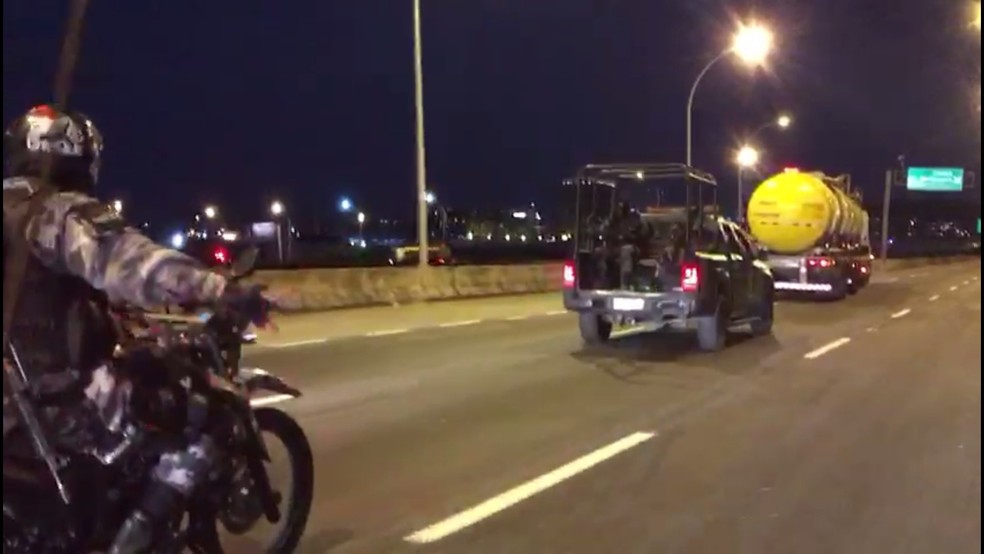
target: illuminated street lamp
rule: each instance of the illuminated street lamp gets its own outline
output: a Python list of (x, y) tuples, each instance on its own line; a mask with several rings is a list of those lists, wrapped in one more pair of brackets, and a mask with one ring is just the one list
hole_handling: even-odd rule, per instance
[(338, 206), (340, 211), (345, 212), (350, 212), (353, 208), (353, 203), (348, 197), (344, 197), (339, 200)]
[(774, 35), (769, 29), (757, 23), (749, 25), (741, 25), (734, 35), (731, 46), (709, 62), (698, 75), (690, 91), (687, 104), (687, 120), (686, 124), (687, 136), (686, 161), (688, 166), (693, 166), (692, 148), (693, 144), (693, 106), (696, 92), (703, 79), (713, 66), (725, 58), (733, 55), (749, 66), (756, 67), (763, 65), (766, 61), (774, 45)]
[(745, 170), (753, 168), (759, 164), (760, 160), (760, 152), (755, 148), (749, 145), (744, 145), (737, 153), (735, 160), (738, 167), (738, 186), (737, 193), (738, 197), (737, 208), (738, 221), (742, 221), (745, 219), (744, 208), (744, 174)]
[(211, 205), (209, 205), (204, 208), (203, 212), (206, 218), (211, 220), (216, 218), (218, 214), (217, 208)]
[(739, 150), (736, 156), (736, 162), (740, 168), (750, 168), (756, 166), (760, 160), (760, 154), (758, 150), (751, 146), (746, 145)]
[(769, 121), (762, 125), (749, 135), (746, 138), (746, 142), (751, 142), (761, 133), (766, 130), (774, 127), (784, 131), (792, 127), (794, 121), (791, 115), (783, 113), (773, 120)]
[[(278, 258), (281, 264), (285, 262), (284, 241), (283, 237), (284, 233), (282, 219), (286, 211), (284, 204), (278, 200), (274, 200), (270, 206), (270, 213), (275, 219)], [(288, 222), (288, 229), (290, 228), (289, 221)]]
[(364, 228), (364, 224), (366, 220), (366, 215), (362, 212), (357, 213), (357, 220), (359, 227), (359, 236), (360, 242), (364, 242), (364, 234), (363, 232)]
[(427, 191), (424, 196), (426, 204), (430, 205), (435, 203), (437, 199), (435, 194), (431, 191)]

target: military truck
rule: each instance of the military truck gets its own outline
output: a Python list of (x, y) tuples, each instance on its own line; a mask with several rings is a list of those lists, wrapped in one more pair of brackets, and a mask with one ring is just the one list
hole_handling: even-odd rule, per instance
[(745, 325), (754, 335), (772, 332), (774, 290), (769, 268), (762, 262), (751, 238), (735, 224), (717, 215), (716, 182), (711, 175), (681, 164), (618, 164), (585, 166), (567, 183), (575, 194), (576, 216), (573, 258), (564, 265), (564, 308), (578, 314), (580, 335), (588, 345), (609, 341), (615, 325), (644, 325), (658, 331), (695, 332), (700, 350), (713, 351), (723, 348), (728, 332)]

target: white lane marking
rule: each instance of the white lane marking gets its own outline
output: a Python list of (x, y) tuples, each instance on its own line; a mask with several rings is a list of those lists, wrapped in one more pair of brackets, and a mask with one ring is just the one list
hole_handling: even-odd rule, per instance
[(954, 285), (949, 288), (949, 291), (956, 291), (958, 288), (958, 286)]
[(403, 539), (407, 542), (421, 544), (433, 543), (457, 532), (476, 524), (529, 498), (561, 483), (615, 456), (654, 438), (657, 433), (649, 432), (636, 432), (547, 473), (428, 527), (410, 534)]
[(365, 334), (365, 336), (370, 337), (377, 337), (388, 336), (406, 333), (410, 331), (410, 329), (404, 329), (394, 329), (374, 331)]
[(314, 345), (326, 343), (329, 340), (326, 338), (321, 338), (317, 339), (313, 339), (289, 342), (264, 344), (261, 343), (262, 346), (266, 346), (270, 348), (290, 348), (302, 346)]
[(562, 315), (567, 313), (567, 311), (565, 310), (552, 310), (554, 311), (549, 311), (545, 313), (545, 315), (550, 316)]
[(868, 327), (866, 330), (866, 332), (875, 332), (879, 329), (876, 327)]
[(279, 403), (293, 399), (293, 396), (285, 394), (279, 394), (275, 395), (267, 396), (251, 399), (250, 403), (252, 407), (261, 407)]
[(933, 302), (938, 300), (940, 297), (941, 296), (937, 294), (930, 297), (929, 296), (929, 301)]
[(896, 319), (903, 317), (911, 313), (911, 309), (907, 308), (904, 309), (899, 311), (891, 315), (891, 318)]
[(829, 352), (849, 343), (853, 339), (846, 337), (842, 337), (816, 349), (804, 355), (804, 359), (815, 359)]
[(452, 322), (445, 323), (439, 324), (439, 327), (444, 328), (449, 328), (465, 326), (474, 325), (482, 322), (476, 318), (475, 320), (468, 320)]
[(894, 283), (899, 281), (899, 278), (897, 277), (891, 277), (893, 278), (889, 278), (882, 281), (884, 283)]
[(964, 284), (965, 286), (970, 284), (970, 280), (966, 280), (963, 282), (963, 286)]
[(508, 317), (507, 316), (506, 321), (518, 321), (527, 319), (532, 316), (528, 315), (516, 315), (518, 316), (514, 316)]

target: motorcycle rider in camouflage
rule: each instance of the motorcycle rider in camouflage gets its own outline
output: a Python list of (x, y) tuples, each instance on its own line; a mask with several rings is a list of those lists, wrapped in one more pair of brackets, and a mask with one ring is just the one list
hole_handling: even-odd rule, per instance
[[(90, 452), (95, 442), (122, 435), (126, 424), (130, 384), (116, 376), (109, 360), (116, 343), (108, 309), (109, 301), (120, 301), (151, 309), (166, 304), (218, 304), (240, 311), (258, 325), (265, 324), (270, 305), (257, 288), (234, 285), (180, 252), (159, 246), (126, 224), (115, 209), (91, 196), (98, 178), (103, 141), (93, 122), (82, 114), (39, 105), (14, 121), (4, 134), (4, 308), (8, 310), (8, 274), (12, 250), (26, 252), (26, 267), (7, 339), (16, 347), (44, 419), (57, 431), (54, 442), (58, 447)], [(207, 472), (215, 447), (205, 435), (161, 457), (146, 496), (120, 529), (109, 552), (116, 554), (139, 552), (151, 545), (159, 529), (182, 511), (184, 501)]]

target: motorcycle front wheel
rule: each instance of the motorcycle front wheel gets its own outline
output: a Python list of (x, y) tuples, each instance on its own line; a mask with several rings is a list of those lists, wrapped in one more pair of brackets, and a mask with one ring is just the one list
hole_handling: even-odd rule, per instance
[[(313, 454), (304, 431), (292, 417), (278, 409), (266, 407), (254, 410), (260, 432), (268, 446), (272, 446), (271, 435), (286, 449), (291, 480), (288, 490), (279, 492), (284, 493), (279, 504), (281, 513), (280, 527), (275, 536), (262, 550), (268, 554), (289, 554), (295, 551), (305, 531), (312, 505), (314, 482)], [(199, 527), (196, 535), (197, 551), (212, 554), (221, 554), (228, 551), (222, 546), (223, 542), (219, 529), (223, 526), (238, 536), (244, 529), (233, 530), (228, 522), (213, 520), (203, 528)], [(230, 548), (228, 552), (240, 552), (240, 548)], [(265, 523), (266, 519), (260, 515), (260, 521)]]

